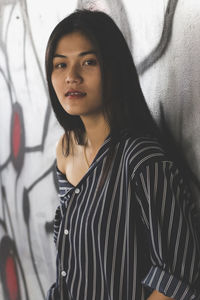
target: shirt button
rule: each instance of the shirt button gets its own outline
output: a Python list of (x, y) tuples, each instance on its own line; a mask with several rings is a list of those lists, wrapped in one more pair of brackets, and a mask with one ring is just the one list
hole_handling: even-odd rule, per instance
[(61, 274), (64, 278), (67, 274), (65, 271), (62, 271)]
[(69, 233), (68, 229), (65, 229), (64, 232), (65, 235), (68, 235)]
[(75, 189), (75, 194), (79, 194), (80, 193), (80, 189), (78, 188)]

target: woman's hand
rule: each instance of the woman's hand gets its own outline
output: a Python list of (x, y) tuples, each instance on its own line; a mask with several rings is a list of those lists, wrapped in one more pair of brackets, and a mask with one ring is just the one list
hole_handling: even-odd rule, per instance
[(170, 298), (155, 290), (153, 292), (147, 300), (168, 300), (173, 298)]

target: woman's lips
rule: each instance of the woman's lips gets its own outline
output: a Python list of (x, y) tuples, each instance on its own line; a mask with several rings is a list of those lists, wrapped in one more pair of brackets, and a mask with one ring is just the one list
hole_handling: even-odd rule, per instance
[(79, 91), (75, 90), (71, 90), (69, 91), (64, 95), (69, 99), (84, 98), (82, 97), (86, 96), (86, 93)]

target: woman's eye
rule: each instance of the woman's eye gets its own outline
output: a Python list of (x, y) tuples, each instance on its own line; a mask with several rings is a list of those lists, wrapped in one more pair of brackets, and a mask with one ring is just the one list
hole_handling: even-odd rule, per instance
[(62, 69), (66, 67), (66, 63), (58, 63), (57, 64), (56, 63), (54, 67), (56, 68), (54, 69)]
[(91, 59), (84, 61), (84, 65), (89, 66), (95, 66), (97, 63), (98, 62), (94, 59)]

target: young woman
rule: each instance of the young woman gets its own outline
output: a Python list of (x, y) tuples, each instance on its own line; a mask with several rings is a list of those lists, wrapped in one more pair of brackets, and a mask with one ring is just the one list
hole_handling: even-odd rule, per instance
[(81, 10), (72, 14), (60, 22), (52, 32), (46, 49), (46, 72), (51, 102), (57, 118), (64, 130), (57, 147), (57, 169), (60, 204), (56, 210), (54, 239), (57, 247), (57, 279), (48, 292), (48, 299), (71, 300), (125, 300), (200, 299), (200, 253), (193, 222), (194, 207), (188, 186), (176, 165), (171, 161), (161, 146), (159, 133), (145, 102), (130, 51), (122, 34), (111, 18), (102, 12)]

